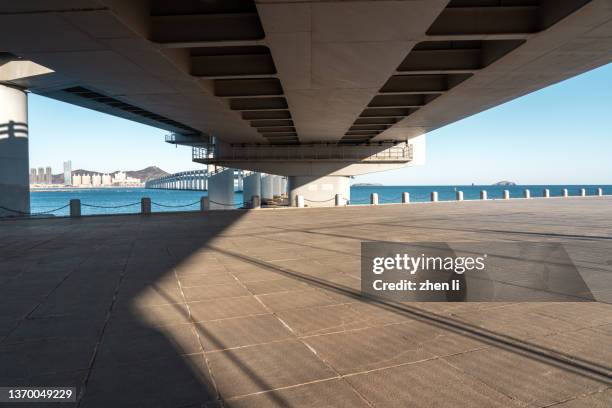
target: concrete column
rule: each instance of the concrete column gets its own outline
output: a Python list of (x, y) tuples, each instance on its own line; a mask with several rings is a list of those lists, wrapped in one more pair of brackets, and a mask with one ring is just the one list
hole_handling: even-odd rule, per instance
[(141, 212), (143, 215), (147, 215), (151, 214), (151, 199), (146, 197), (142, 197), (144, 198), (141, 198)]
[(274, 175), (272, 180), (273, 194), (274, 198), (281, 197), (282, 193), (282, 185), (281, 187), (282, 181), (282, 176)]
[(486, 190), (482, 190), (480, 193), (480, 199), (483, 200), (487, 200), (487, 192)]
[(509, 190), (504, 190), (503, 193), (503, 199), (507, 200), (510, 199), (510, 194)]
[(566, 188), (562, 189), (562, 196), (564, 197), (568, 197), (568, 189), (564, 189)]
[(226, 169), (216, 174), (209, 178), (209, 183), (208, 196), (210, 203), (210, 209), (234, 209), (234, 178), (233, 169)]
[[(25, 213), (30, 213), (29, 176), (28, 131), (27, 95), (24, 91), (11, 87), (0, 85), (0, 206), (13, 210)], [(0, 216), (13, 215), (17, 214), (0, 208)]]
[(463, 191), (457, 191), (456, 194), (456, 200), (459, 201), (463, 201), (464, 197)]
[[(331, 207), (335, 205), (335, 195), (339, 193), (345, 201), (350, 201), (350, 178), (347, 176), (289, 176), (288, 181), (289, 198), (291, 197), (291, 206), (296, 206), (296, 196), (300, 195), (304, 197), (305, 204), (311, 207)], [(262, 195), (264, 188), (263, 179), (262, 181)]]
[(433, 202), (437, 202), (438, 200), (438, 192), (434, 191), (432, 192), (431, 193), (431, 201)]
[(241, 169), (238, 173), (237, 187), (236, 190), (239, 191), (244, 191), (244, 171), (242, 170)]
[(258, 195), (253, 195), (251, 199), (251, 208), (254, 209), (261, 208), (261, 203), (260, 196)]
[(376, 193), (371, 193), (370, 200), (370, 204), (373, 205), (378, 205), (379, 203), (378, 194)]
[(262, 202), (266, 203), (268, 201), (274, 199), (274, 175), (268, 174), (261, 174), (261, 196)]
[(281, 176), (281, 196), (287, 196), (287, 178), (283, 176)]
[(530, 197), (530, 191), (529, 189), (525, 189), (524, 192), (524, 198), (529, 199)]
[[(244, 201), (247, 202), (252, 199), (253, 196), (261, 197), (261, 174), (257, 172), (243, 178), (243, 193)], [(253, 208), (253, 203), (251, 202), (248, 207), (249, 208)]]
[(602, 188), (598, 188), (597, 191), (597, 195), (599, 196), (603, 196), (603, 190)]
[(303, 208), (304, 206), (304, 196), (300, 195), (296, 195), (295, 198), (295, 202), (297, 207), (299, 208)]
[(582, 188), (580, 191), (580, 195), (581, 197), (585, 197), (586, 195), (586, 189)]
[(549, 189), (544, 189), (543, 193), (543, 197), (548, 198), (550, 197), (550, 193)]
[(408, 192), (403, 192), (402, 195), (402, 203), (409, 203), (410, 201), (410, 196)]

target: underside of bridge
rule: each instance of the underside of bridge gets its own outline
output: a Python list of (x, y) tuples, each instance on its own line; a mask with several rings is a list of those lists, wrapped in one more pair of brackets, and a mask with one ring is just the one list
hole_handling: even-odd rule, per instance
[[(424, 158), (424, 133), (612, 61), (612, 3), (608, 0), (434, 0), (380, 1), (170, 0), (59, 0), (18, 2), (0, 0), (0, 86), (21, 89), (168, 130), (176, 135), (175, 142), (205, 148), (207, 156), (203, 162), (301, 177), (345, 176), (421, 163)], [(12, 92), (2, 92), (2, 105), (13, 106), (26, 103)], [(399, 145), (411, 154), (372, 156), (372, 151), (382, 152)], [(7, 127), (15, 118), (2, 116), (0, 126)], [(3, 187), (17, 183), (13, 180), (1, 179)], [(325, 154), (310, 154), (312, 146)]]

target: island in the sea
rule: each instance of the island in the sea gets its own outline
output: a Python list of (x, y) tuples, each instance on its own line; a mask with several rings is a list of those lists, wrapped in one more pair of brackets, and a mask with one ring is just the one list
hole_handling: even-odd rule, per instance
[(498, 182), (493, 184), (493, 185), (498, 186), (516, 186), (516, 183), (511, 181), (503, 180)]
[(356, 183), (351, 186), (356, 187), (376, 187), (383, 186), (383, 184), (377, 183)]

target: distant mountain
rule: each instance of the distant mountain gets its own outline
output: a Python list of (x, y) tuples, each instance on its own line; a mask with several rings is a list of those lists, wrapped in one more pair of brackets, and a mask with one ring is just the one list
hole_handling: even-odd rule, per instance
[(377, 183), (356, 183), (351, 186), (360, 187), (370, 187), (379, 186), (383, 186), (383, 184)]
[(495, 183), (492, 185), (499, 186), (516, 186), (516, 183), (511, 181), (503, 180), (502, 181)]
[(156, 166), (150, 166), (144, 169), (135, 171), (127, 171), (125, 172), (128, 177), (138, 178), (143, 182), (148, 180), (158, 178), (170, 174)]
[[(156, 166), (150, 166), (143, 169), (134, 171), (125, 171), (127, 177), (131, 177), (138, 178), (143, 182), (152, 179), (164, 176), (170, 174)], [(72, 170), (72, 175), (80, 174), (88, 174), (93, 175), (97, 174), (101, 175), (106, 173), (94, 171), (83, 169)], [(53, 175), (53, 184), (60, 184), (64, 182), (64, 177), (63, 173)], [(112, 176), (120, 171), (115, 171), (107, 174), (109, 174)]]

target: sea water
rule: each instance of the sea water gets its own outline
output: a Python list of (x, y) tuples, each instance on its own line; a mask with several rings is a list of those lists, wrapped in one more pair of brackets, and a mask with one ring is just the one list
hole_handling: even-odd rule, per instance
[[(140, 199), (147, 196), (152, 200), (152, 212), (191, 211), (199, 211), (201, 197), (208, 194), (203, 191), (191, 191), (133, 188), (74, 188), (54, 190), (39, 190), (31, 192), (31, 212), (35, 214), (45, 212), (58, 216), (70, 215), (68, 207), (53, 211), (68, 204), (71, 199), (81, 199), (82, 215), (118, 214), (140, 213)], [(437, 190), (440, 201), (456, 200), (456, 191), (463, 191), (465, 200), (479, 200), (481, 190), (486, 190), (490, 199), (502, 199), (504, 190), (509, 190), (511, 199), (523, 197), (524, 190), (529, 189), (532, 197), (542, 197), (544, 189), (549, 189), (551, 196), (561, 196), (563, 188), (567, 188), (570, 196), (579, 196), (581, 188), (585, 188), (587, 195), (597, 195), (597, 188), (601, 187), (605, 195), (612, 195), (612, 185), (560, 185), (474, 186), (453, 186), (351, 186), (351, 204), (369, 204), (371, 193), (378, 193), (380, 203), (400, 203), (403, 192), (409, 192), (411, 202), (430, 201), (430, 193)], [(236, 192), (234, 198), (235, 207), (240, 207), (243, 202), (242, 192)]]

